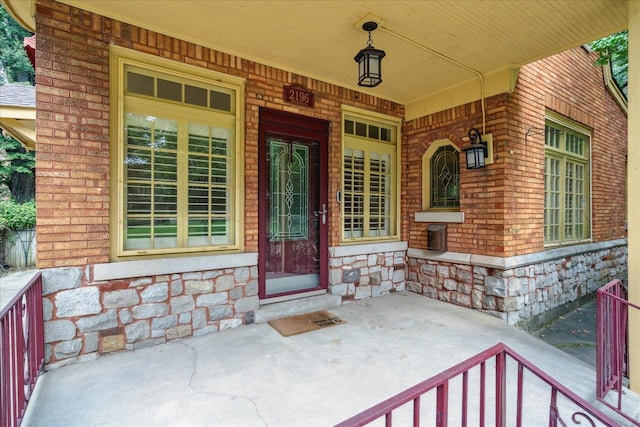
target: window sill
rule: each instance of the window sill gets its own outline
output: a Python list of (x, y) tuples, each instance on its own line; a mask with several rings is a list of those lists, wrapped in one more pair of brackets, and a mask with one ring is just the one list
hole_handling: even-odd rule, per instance
[(464, 212), (415, 212), (415, 222), (436, 223), (464, 223)]
[(329, 253), (331, 257), (340, 257), (364, 255), (389, 252), (397, 252), (406, 251), (408, 247), (408, 242), (404, 241), (398, 241), (396, 242), (386, 242), (370, 243), (354, 245), (348, 245), (332, 247), (329, 248)]
[(207, 255), (172, 258), (163, 258), (142, 260), (124, 261), (102, 264), (96, 264), (94, 267), (94, 281), (101, 281), (160, 275), (177, 274), (196, 271), (206, 271), (240, 267), (246, 266), (252, 267), (257, 265), (257, 253), (239, 253), (235, 254)]

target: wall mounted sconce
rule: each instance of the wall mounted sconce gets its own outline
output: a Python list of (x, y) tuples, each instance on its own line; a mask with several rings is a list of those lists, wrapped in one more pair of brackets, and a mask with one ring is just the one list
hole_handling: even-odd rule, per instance
[(358, 52), (354, 59), (358, 64), (358, 85), (365, 87), (376, 87), (382, 82), (381, 69), (381, 62), (386, 54), (383, 50), (375, 49), (372, 42), (371, 35), (371, 31), (374, 31), (378, 26), (376, 22), (369, 21), (364, 23), (362, 26), (363, 30), (369, 32), (367, 45), (368, 46)]
[(482, 136), (477, 128), (471, 128), (468, 134), (471, 144), (471, 145), (462, 149), (465, 153), (467, 169), (478, 169), (486, 166), (485, 160), (488, 155), (488, 144), (482, 140)]

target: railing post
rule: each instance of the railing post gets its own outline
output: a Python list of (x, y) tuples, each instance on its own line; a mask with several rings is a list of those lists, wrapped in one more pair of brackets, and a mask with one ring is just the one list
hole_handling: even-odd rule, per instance
[(523, 411), (524, 386), (524, 366), (518, 361), (517, 393), (516, 412), (516, 427), (522, 427)]
[(436, 417), (436, 427), (447, 427), (448, 423), (448, 381), (444, 381), (442, 384), (437, 387), (437, 394)]
[(605, 295), (602, 288), (597, 290), (596, 295), (596, 397), (599, 399), (603, 398), (605, 393), (604, 388), (604, 372), (605, 354), (604, 347), (606, 326), (605, 305)]
[(549, 410), (549, 427), (557, 427), (558, 414), (557, 401), (557, 389), (552, 388), (551, 393), (550, 405)]

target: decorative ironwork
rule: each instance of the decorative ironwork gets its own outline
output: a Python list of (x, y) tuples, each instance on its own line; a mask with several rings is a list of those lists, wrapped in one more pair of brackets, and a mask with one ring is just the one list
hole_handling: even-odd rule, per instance
[(44, 339), (42, 293), (42, 279), (39, 271), (24, 288), (16, 295), (0, 313), (0, 426), (15, 427), (19, 426), (44, 363)]

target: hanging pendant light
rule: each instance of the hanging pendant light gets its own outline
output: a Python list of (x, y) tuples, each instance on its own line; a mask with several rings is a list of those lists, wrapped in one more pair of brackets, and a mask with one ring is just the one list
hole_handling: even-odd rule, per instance
[(358, 64), (358, 85), (365, 87), (376, 87), (382, 82), (381, 69), (381, 62), (386, 54), (383, 50), (375, 49), (371, 37), (371, 31), (377, 30), (377, 22), (365, 22), (362, 26), (363, 30), (368, 32), (368, 38), (367, 47), (366, 47), (358, 52), (354, 59)]

